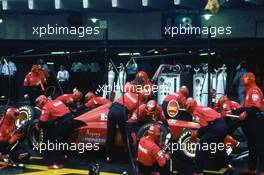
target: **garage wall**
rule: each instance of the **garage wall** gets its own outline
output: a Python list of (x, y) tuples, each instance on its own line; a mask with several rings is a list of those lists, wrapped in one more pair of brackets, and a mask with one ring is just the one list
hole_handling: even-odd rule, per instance
[[(232, 32), (231, 37), (238, 37), (238, 38), (243, 37), (245, 38), (250, 37), (256, 37), (263, 38), (264, 34), (263, 26), (261, 23), (261, 21), (263, 25), (264, 19), (264, 12), (258, 11), (259, 12), (253, 11), (239, 11), (239, 14), (238, 11), (228, 10), (221, 10), (218, 14), (214, 16), (209, 20), (202, 19), (202, 25), (205, 26), (210, 26), (208, 25), (215, 26), (224, 26), (222, 27), (231, 26), (232, 28)], [(230, 37), (229, 35), (223, 35), (223, 37)]]
[[(103, 18), (107, 20), (108, 22), (109, 39), (116, 40), (144, 40), (161, 39), (161, 34), (162, 12), (148, 12), (146, 13), (104, 13), (85, 15), (83, 17), (84, 25), (95, 27), (100, 25), (98, 24), (93, 24), (88, 19), (92, 17)], [(71, 39), (90, 40), (101, 40), (103, 37), (103, 32), (101, 29), (99, 34), (95, 35), (86, 35), (83, 37), (68, 35), (47, 35), (40, 37), (32, 34), (33, 32), (32, 26), (46, 26), (49, 24), (54, 26), (57, 24), (61, 26), (68, 26), (67, 18), (67, 14), (37, 15), (26, 14), (20, 15), (15, 15), (7, 14), (0, 17), (4, 20), (0, 25), (0, 39), (24, 39), (28, 40), (32, 39), (36, 40), (40, 39), (65, 40)], [(264, 17), (264, 12), (244, 11), (224, 10), (223, 8), (218, 15), (212, 17), (209, 21), (202, 19), (202, 26), (224, 26), (222, 27), (231, 26), (232, 28), (232, 35), (222, 35), (221, 37), (264, 37), (263, 25)]]

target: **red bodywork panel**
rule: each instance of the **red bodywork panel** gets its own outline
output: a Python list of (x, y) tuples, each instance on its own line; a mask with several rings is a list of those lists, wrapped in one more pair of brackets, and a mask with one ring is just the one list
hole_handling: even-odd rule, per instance
[[(80, 122), (84, 125), (80, 127), (75, 130), (70, 140), (73, 142), (80, 142), (99, 143), (100, 145), (104, 145), (106, 141), (107, 131), (107, 114), (108, 114), (111, 103), (110, 103), (99, 107), (81, 115), (76, 118), (75, 117), (75, 121)], [(188, 128), (189, 129), (195, 129), (193, 130), (199, 129), (200, 125), (198, 123), (169, 119), (168, 121), (170, 129), (172, 133), (172, 137), (173, 139), (177, 139), (184, 129)], [(118, 145), (123, 145), (122, 137), (121, 136), (120, 132), (116, 133), (116, 138), (115, 143)]]

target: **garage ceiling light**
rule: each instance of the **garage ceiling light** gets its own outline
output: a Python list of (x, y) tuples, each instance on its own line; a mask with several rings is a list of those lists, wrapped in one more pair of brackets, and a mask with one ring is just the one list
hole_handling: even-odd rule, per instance
[(100, 19), (94, 18), (89, 19), (94, 23), (95, 23)]
[(203, 16), (205, 20), (209, 20), (213, 15), (208, 13), (206, 14), (203, 15)]

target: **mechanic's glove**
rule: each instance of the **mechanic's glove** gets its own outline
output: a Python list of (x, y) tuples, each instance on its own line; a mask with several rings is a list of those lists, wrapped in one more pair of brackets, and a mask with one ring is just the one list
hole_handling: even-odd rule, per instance
[(171, 158), (170, 154), (166, 153), (165, 156), (166, 160), (170, 160), (170, 156)]
[(34, 127), (38, 132), (40, 130), (39, 125), (37, 122)]
[(10, 145), (12, 145), (17, 141), (24, 135), (22, 134), (17, 134), (19, 133), (15, 134), (14, 134), (9, 141), (8, 141)]
[(244, 111), (243, 113), (239, 115), (239, 120), (243, 121), (244, 120), (246, 119), (247, 115), (246, 111), (245, 113)]
[(29, 98), (29, 95), (28, 94), (24, 94), (24, 98), (27, 99)]
[(231, 115), (232, 113), (232, 111), (230, 110), (226, 111), (225, 112), (226, 115)]
[(198, 133), (199, 132), (192, 132), (190, 140), (192, 142), (196, 142), (197, 141)]

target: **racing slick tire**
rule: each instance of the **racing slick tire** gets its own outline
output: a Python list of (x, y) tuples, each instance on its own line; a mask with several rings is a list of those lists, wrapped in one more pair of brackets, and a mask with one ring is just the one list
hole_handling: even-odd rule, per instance
[(22, 124), (27, 121), (31, 121), (32, 120), (40, 117), (41, 112), (38, 108), (27, 105), (26, 105), (19, 107), (20, 114), (15, 123), (16, 123), (16, 127), (20, 127), (21, 125)]
[(162, 143), (165, 142), (167, 134), (169, 133), (168, 129), (161, 123), (157, 122), (149, 122), (147, 123), (140, 127), (140, 128), (137, 133), (137, 138), (138, 140), (144, 136), (144, 134), (145, 136), (147, 132), (150, 127), (154, 125), (160, 125), (160, 129), (162, 133), (162, 136), (160, 141), (158, 142)]
[(40, 144), (44, 142), (44, 133), (42, 129), (38, 129), (37, 130), (36, 125), (39, 121), (40, 120), (36, 119), (33, 121), (32, 122), (28, 128), (27, 133), (27, 139), (29, 144), (33, 150), (34, 151), (39, 152)]
[(185, 129), (187, 130), (184, 130), (176, 141), (176, 143), (178, 147), (176, 153), (180, 160), (186, 161), (190, 163), (194, 163), (195, 153), (196, 149), (195, 148), (195, 144), (199, 142), (191, 142), (191, 138), (192, 132), (193, 131)]

